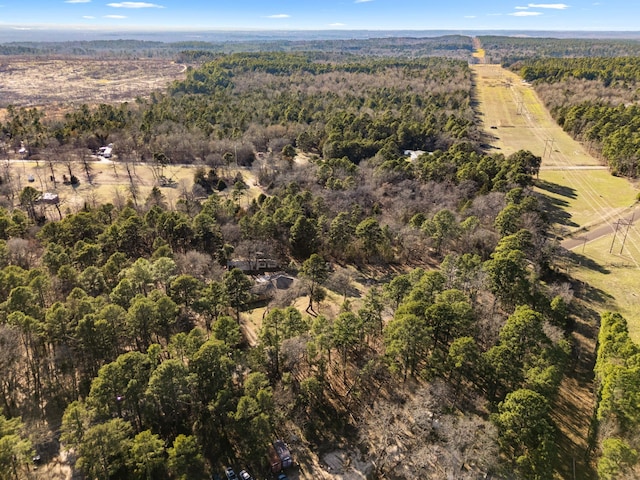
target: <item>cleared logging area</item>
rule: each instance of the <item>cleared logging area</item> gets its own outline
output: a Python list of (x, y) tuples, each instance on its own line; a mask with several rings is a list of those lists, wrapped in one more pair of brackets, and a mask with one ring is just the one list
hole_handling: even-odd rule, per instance
[(171, 81), (184, 78), (185, 67), (165, 59), (80, 59), (74, 58), (44, 59), (28, 57), (0, 57), (0, 106), (4, 107), (10, 104), (18, 106), (36, 106), (47, 105), (48, 111), (54, 105), (110, 103), (132, 101), (139, 96), (143, 97), (156, 90), (164, 90)]

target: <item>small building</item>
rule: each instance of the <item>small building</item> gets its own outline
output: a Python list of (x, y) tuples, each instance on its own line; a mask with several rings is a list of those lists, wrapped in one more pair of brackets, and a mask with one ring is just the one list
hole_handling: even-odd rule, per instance
[(58, 194), (50, 192), (44, 192), (36, 202), (36, 203), (41, 204), (53, 205), (57, 205), (60, 203), (59, 196)]
[(279, 264), (277, 260), (263, 257), (257, 257), (257, 258), (248, 260), (246, 259), (238, 259), (227, 261), (227, 268), (230, 270), (234, 268), (238, 268), (245, 274), (275, 271), (279, 269)]
[(111, 158), (112, 154), (113, 144), (111, 143), (106, 146), (100, 147), (99, 150), (99, 156), (103, 157), (104, 158)]
[(271, 275), (262, 275), (255, 278), (255, 283), (251, 290), (252, 293), (257, 301), (261, 302), (262, 301), (268, 300), (274, 297), (278, 291), (287, 290), (293, 285), (295, 279), (283, 272), (279, 272)]
[(409, 161), (414, 161), (418, 159), (421, 155), (427, 154), (431, 155), (434, 153), (420, 150), (404, 150), (403, 155), (409, 157)]

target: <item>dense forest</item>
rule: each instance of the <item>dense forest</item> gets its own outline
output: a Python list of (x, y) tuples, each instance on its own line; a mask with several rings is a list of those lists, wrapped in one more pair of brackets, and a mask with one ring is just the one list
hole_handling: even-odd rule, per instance
[(538, 38), (531, 36), (495, 36), (483, 35), (478, 37), (483, 47), (487, 51), (489, 63), (499, 63), (508, 66), (518, 61), (532, 59), (558, 59), (594, 57), (634, 57), (640, 53), (640, 41), (636, 39), (569, 38)]
[[(51, 152), (65, 156), (110, 142), (122, 162), (196, 163), (194, 192), (185, 192), (172, 210), (157, 187), (145, 200), (132, 195), (127, 204), (88, 206), (55, 222), (42, 214), (34, 187), (12, 191), (11, 169), (3, 169), (0, 227), (1, 461), (8, 478), (22, 478), (35, 454), (49, 460), (60, 448), (74, 452), (74, 468), (89, 478), (202, 478), (226, 465), (248, 465), (252, 471), (266, 473), (265, 448), (275, 436), (287, 438), (305, 468), (304, 458), (328, 452), (338, 444), (352, 445), (354, 455), (368, 459), (367, 472), (375, 478), (422, 478), (443, 474), (465, 479), (487, 474), (548, 479), (563, 459), (556, 458), (556, 432), (550, 413), (562, 374), (571, 366), (570, 322), (571, 286), (554, 268), (557, 246), (549, 236), (544, 204), (531, 188), (541, 159), (525, 151), (509, 156), (483, 154), (470, 100), (472, 79), (466, 63), (440, 59), (357, 59), (335, 62), (320, 54), (228, 54), (187, 72), (187, 79), (132, 105), (82, 107), (55, 121), (36, 109), (10, 108), (2, 129), (8, 153), (22, 144), (33, 159)], [(294, 283), (289, 289), (264, 289), (230, 261), (273, 258)], [(258, 177), (260, 194), (245, 198), (244, 168)], [(250, 311), (264, 311), (254, 331)], [(413, 161), (404, 151), (418, 151)]]
[(636, 433), (640, 420), (637, 407), (640, 391), (637, 381), (637, 362), (639, 353), (638, 346), (629, 338), (626, 320), (617, 313), (607, 313), (602, 316), (602, 321), (598, 341), (597, 361), (595, 370), (599, 386), (599, 402), (597, 415), (602, 437), (602, 453), (598, 463), (598, 476), (603, 479), (632, 478), (637, 476), (637, 444)]
[(279, 153), (285, 145), (296, 143), (304, 150), (338, 158), (347, 155), (354, 164), (384, 149), (392, 155), (399, 155), (404, 149), (445, 150), (458, 139), (478, 137), (470, 101), (471, 75), (465, 63), (452, 60), (423, 59), (419, 60), (377, 59), (331, 63), (324, 54), (299, 55), (271, 53), (267, 54), (238, 54), (223, 56), (196, 69), (187, 70), (187, 80), (172, 85), (166, 94), (159, 93), (130, 105), (101, 105), (95, 109), (85, 105), (67, 114), (64, 120), (45, 125), (38, 110), (9, 107), (3, 130), (7, 144), (17, 149), (22, 141), (32, 154), (45, 147), (63, 150), (86, 146), (94, 150), (112, 141), (121, 159), (150, 161), (159, 158), (169, 163), (192, 163), (197, 160), (211, 164), (223, 162), (224, 153), (232, 152), (240, 165), (252, 164), (254, 151)]
[(597, 150), (606, 161), (614, 174), (635, 177), (639, 174), (640, 146), (640, 116), (638, 90), (640, 75), (640, 60), (636, 57), (611, 58), (540, 59), (519, 62), (512, 65), (526, 80), (534, 83), (536, 89), (558, 123), (570, 134)]
[(54, 42), (12, 42), (0, 44), (0, 55), (59, 56), (130, 58), (138, 57), (149, 58), (176, 58), (180, 62), (188, 63), (204, 59), (211, 60), (214, 56), (222, 54), (271, 51), (276, 52), (310, 52), (315, 51), (331, 53), (418, 58), (428, 56), (454, 57), (462, 59), (468, 58), (473, 48), (471, 38), (467, 36), (457, 35), (449, 35), (434, 37), (420, 37), (414, 38), (393, 36), (386, 38), (361, 38), (333, 40), (329, 39), (288, 40), (263, 38), (254, 40), (239, 37), (261, 36), (247, 34), (235, 36), (230, 34), (224, 41), (188, 41), (170, 42), (142, 40), (98, 40)]

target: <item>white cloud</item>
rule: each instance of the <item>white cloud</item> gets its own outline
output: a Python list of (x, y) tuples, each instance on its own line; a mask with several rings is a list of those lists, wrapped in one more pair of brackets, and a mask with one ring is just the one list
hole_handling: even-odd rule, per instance
[(123, 19), (127, 18), (126, 16), (122, 15), (106, 15), (102, 17), (104, 18), (111, 19)]
[(569, 5), (564, 4), (560, 3), (556, 4), (536, 4), (531, 3), (527, 6), (533, 8), (554, 9), (563, 10), (569, 8)]
[(142, 8), (166, 8), (156, 4), (144, 2), (120, 2), (118, 3), (110, 3), (106, 6), (117, 8), (139, 9)]
[(491, 13), (486, 15), (490, 16), (501, 16), (504, 14), (500, 13)]
[(468, 15), (464, 16), (464, 18), (471, 19), (476, 18), (476, 15)]
[(273, 14), (275, 15), (270, 15), (265, 18), (278, 19), (283, 19), (292, 17), (288, 14)]
[(76, 4), (86, 3), (90, 3), (91, 0), (65, 0), (64, 4), (65, 3)]
[(542, 12), (526, 11), (519, 11), (512, 13), (508, 14), (508, 15), (520, 17), (534, 16), (538, 16), (543, 15)]
[(515, 9), (518, 10), (526, 10), (530, 8), (527, 6), (516, 6)]
[(366, 3), (374, 1), (372, 0), (355, 0), (354, 4), (355, 3)]
[(97, 17), (89, 15), (86, 15), (81, 18), (86, 19), (94, 19)]
[(346, 26), (346, 24), (337, 22), (338, 23), (332, 23), (327, 26), (334, 27), (339, 27)]

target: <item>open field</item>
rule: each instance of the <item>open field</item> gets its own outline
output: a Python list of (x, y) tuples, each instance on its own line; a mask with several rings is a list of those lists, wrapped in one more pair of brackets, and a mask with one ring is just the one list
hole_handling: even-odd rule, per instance
[(627, 226), (619, 228), (618, 234), (603, 237), (575, 248), (570, 267), (570, 274), (585, 283), (597, 289), (598, 294), (594, 300), (593, 307), (597, 309), (605, 309), (620, 312), (629, 322), (630, 336), (636, 343), (640, 343), (640, 313), (637, 308), (640, 303), (640, 292), (637, 288), (640, 278), (640, 233), (635, 225), (627, 230)]
[(580, 144), (576, 142), (555, 123), (530, 85), (523, 82), (519, 76), (497, 65), (486, 64), (472, 66), (476, 79), (477, 99), (482, 106), (482, 120), (485, 129), (490, 135), (488, 142), (498, 151), (508, 155), (522, 149), (528, 150), (537, 155), (543, 157), (543, 166), (588, 165), (601, 165)]
[[(78, 212), (86, 205), (94, 206), (107, 202), (116, 204), (125, 202), (132, 198), (131, 184), (126, 164), (117, 162), (92, 160), (88, 162), (90, 170), (90, 181), (87, 176), (83, 163), (78, 161), (68, 162), (43, 162), (13, 160), (0, 162), (3, 173), (8, 169), (12, 179), (14, 190), (18, 192), (28, 185), (40, 191), (56, 193), (60, 196), (60, 209), (62, 214)], [(175, 187), (166, 187), (161, 190), (169, 207), (173, 208), (182, 194), (192, 190), (194, 173), (199, 166), (193, 165), (166, 166), (162, 172), (150, 164), (131, 163), (129, 166), (135, 187), (138, 204), (143, 205), (153, 187), (159, 185), (157, 176), (161, 174), (175, 182)], [(232, 169), (222, 172), (226, 177), (234, 177), (239, 171), (250, 188), (244, 195), (244, 201), (249, 201), (260, 193), (261, 189), (257, 187), (254, 175), (247, 169)], [(80, 183), (76, 186), (62, 184), (63, 175), (69, 176), (69, 167)], [(58, 219), (59, 215), (54, 206), (48, 206), (45, 213), (49, 219)], [(55, 185), (51, 178), (51, 165), (56, 180)], [(230, 194), (231, 187), (221, 194)], [(30, 176), (34, 181), (29, 181)]]
[(155, 90), (164, 90), (171, 81), (184, 78), (185, 66), (174, 63), (166, 59), (79, 59), (75, 58), (63, 59), (43, 59), (31, 57), (0, 57), (0, 108), (10, 105), (30, 107), (46, 105), (48, 114), (57, 106), (124, 102), (148, 95)]
[(612, 224), (631, 207), (636, 203), (636, 190), (628, 180), (613, 176), (606, 170), (565, 170), (541, 170), (536, 190), (543, 193), (551, 200), (553, 205), (561, 209), (570, 215), (559, 218), (557, 222), (563, 227), (563, 233), (572, 233), (591, 228), (600, 224)]
[[(16, 191), (20, 191), (27, 186), (31, 186), (39, 191), (57, 193), (61, 201), (60, 207), (62, 212), (76, 213), (86, 204), (93, 206), (105, 202), (124, 202), (131, 197), (130, 182), (125, 164), (101, 161), (89, 161), (91, 182), (88, 178), (82, 162), (52, 162), (53, 170), (56, 181), (55, 186), (51, 178), (52, 173), (49, 162), (19, 161), (4, 162), (0, 164), (3, 170), (9, 169)], [(190, 189), (193, 183), (194, 167), (166, 167), (164, 174), (167, 178), (171, 178), (178, 183), (177, 188), (163, 188), (162, 191), (166, 198), (168, 205), (173, 206), (184, 188)], [(133, 179), (138, 191), (137, 196), (139, 202), (143, 203), (153, 187), (158, 184), (151, 166), (131, 163), (130, 167)], [(69, 176), (69, 167), (80, 182), (77, 186), (63, 185), (63, 175)], [(57, 218), (57, 215), (47, 214), (52, 218)], [(35, 181), (29, 182), (30, 176)]]

